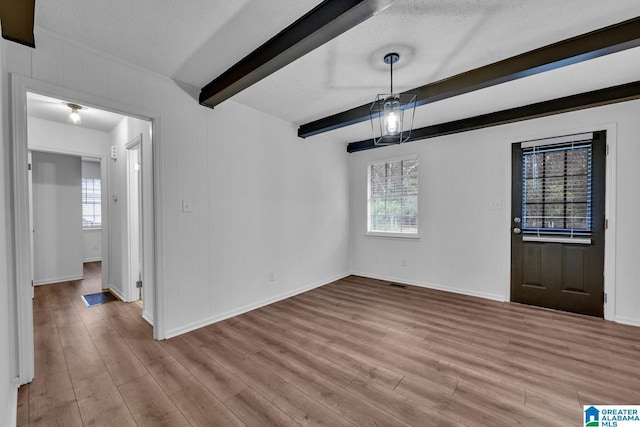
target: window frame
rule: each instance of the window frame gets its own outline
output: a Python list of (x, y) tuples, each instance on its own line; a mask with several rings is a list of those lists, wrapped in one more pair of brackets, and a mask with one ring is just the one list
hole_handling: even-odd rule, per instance
[[(365, 236), (370, 237), (396, 238), (403, 239), (420, 239), (419, 212), (420, 188), (420, 165), (418, 153), (409, 155), (370, 161), (367, 164), (367, 183), (366, 206), (366, 225)], [(390, 232), (382, 231), (371, 231), (371, 224), (372, 220), (371, 211), (371, 171), (373, 165), (385, 164), (408, 160), (415, 160), (418, 165), (418, 171), (416, 175), (418, 189), (416, 196), (416, 233), (410, 233)]]
[[(522, 149), (522, 230), (524, 236), (535, 236), (539, 238), (552, 236), (561, 238), (574, 239), (587, 238), (591, 236), (593, 223), (592, 210), (592, 188), (591, 184), (593, 140), (545, 145), (538, 145)], [(563, 201), (548, 202), (544, 199), (545, 191), (543, 187), (543, 198), (539, 203), (527, 202), (526, 179), (526, 168), (525, 157), (539, 153), (543, 155), (554, 152), (564, 152), (565, 158), (563, 163), (564, 175), (547, 176), (544, 167), (547, 159), (543, 160), (543, 174), (539, 178), (544, 186), (547, 179), (564, 178)], [(527, 217), (525, 212), (527, 204), (538, 204), (543, 206), (543, 216), (546, 211), (545, 205), (564, 204), (564, 214), (561, 218), (565, 221), (572, 218), (566, 215), (568, 205), (585, 203), (585, 221), (586, 225), (585, 229), (569, 227), (550, 227), (546, 226), (530, 227), (526, 226)], [(575, 149), (588, 149), (586, 162), (587, 168), (585, 175), (585, 202), (568, 202), (566, 193), (568, 177), (573, 177), (579, 175), (567, 175), (567, 169), (566, 154)]]
[[(81, 182), (81, 198), (82, 220), (82, 227), (83, 231), (96, 231), (102, 229), (102, 182), (101, 178), (88, 178), (82, 177)], [(95, 205), (99, 205), (100, 209), (100, 226), (85, 226), (85, 218), (84, 209), (85, 205), (89, 205), (85, 201), (86, 197), (85, 186), (85, 181), (88, 180), (96, 181), (100, 182), (100, 193), (98, 199), (100, 203), (92, 203), (94, 206), (94, 211), (93, 218), (95, 219), (96, 216), (95, 211)]]

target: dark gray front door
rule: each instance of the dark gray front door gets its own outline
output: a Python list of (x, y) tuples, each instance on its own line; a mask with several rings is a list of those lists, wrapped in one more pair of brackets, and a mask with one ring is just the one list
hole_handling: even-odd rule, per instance
[(605, 131), (514, 144), (512, 148), (512, 208), (511, 301), (597, 316), (603, 316), (604, 276), (605, 179), (606, 157)]

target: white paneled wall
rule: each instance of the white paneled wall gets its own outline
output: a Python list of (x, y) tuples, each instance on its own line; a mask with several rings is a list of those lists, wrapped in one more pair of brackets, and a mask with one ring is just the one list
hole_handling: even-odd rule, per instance
[[(166, 299), (176, 301), (183, 310), (169, 313), (171, 323), (196, 326), (203, 319), (229, 315), (331, 280), (348, 273), (348, 181), (347, 158), (342, 145), (329, 142), (312, 144), (297, 139), (294, 126), (233, 103), (225, 103), (212, 111), (201, 108), (190, 110), (193, 100), (179, 90), (176, 94), (178, 144), (164, 147), (164, 175), (180, 174), (181, 180), (165, 181), (168, 209), (165, 220), (178, 226), (167, 230), (166, 240), (179, 243), (165, 245), (166, 258), (176, 260), (179, 268), (167, 272), (166, 282), (181, 284), (167, 289)], [(193, 213), (182, 212), (183, 199), (193, 205)], [(207, 305), (200, 300), (207, 297)]]
[(33, 236), (33, 249), (34, 281), (35, 285), (55, 283), (80, 279), (83, 275), (83, 246), (82, 228), (81, 157), (41, 152), (33, 152)]
[(108, 287), (122, 299), (126, 301), (129, 296), (125, 287), (126, 282), (127, 250), (126, 222), (127, 218), (126, 205), (126, 180), (125, 173), (126, 159), (125, 146), (128, 141), (127, 119), (123, 118), (110, 133), (110, 146), (116, 146), (117, 160), (109, 159), (109, 180), (108, 191), (109, 233), (108, 237), (109, 243), (108, 270), (109, 283)]
[(101, 261), (102, 259), (101, 251), (102, 245), (102, 236), (101, 229), (84, 229), (82, 233), (83, 241), (83, 263)]
[[(127, 216), (128, 212), (126, 170), (127, 163), (126, 146), (132, 140), (142, 134), (143, 154), (143, 197), (149, 199), (149, 206), (153, 189), (152, 181), (153, 171), (152, 167), (151, 122), (134, 118), (126, 117), (110, 133), (110, 144), (116, 147), (117, 160), (109, 160), (109, 193), (108, 197), (110, 225), (109, 234), (109, 287), (124, 300), (131, 301), (138, 299), (138, 293), (130, 290), (128, 279), (128, 243)], [(144, 300), (144, 316), (151, 322), (153, 318), (153, 276), (152, 272), (153, 254), (145, 254), (145, 273), (143, 279), (145, 295)], [(145, 238), (152, 239), (153, 229), (152, 230), (153, 215), (150, 211), (147, 216), (146, 233)]]
[[(109, 133), (67, 124), (58, 123), (29, 116), (28, 123), (28, 141), (29, 149), (34, 151), (55, 152), (95, 158), (105, 158), (109, 155), (110, 137)], [(92, 229), (83, 231), (83, 262), (102, 260), (102, 229)], [(82, 161), (83, 177), (93, 177), (101, 179), (101, 167), (99, 162), (89, 161)], [(108, 190), (106, 183), (102, 183), (103, 192)]]
[[(640, 326), (640, 289), (638, 277), (637, 259), (640, 252), (640, 228), (636, 225), (640, 203), (640, 169), (637, 165), (640, 154), (640, 100), (623, 103), (496, 127), (415, 142), (403, 145), (351, 154), (352, 271), (366, 275), (501, 300), (508, 299), (510, 263), (510, 180), (511, 142), (575, 133), (581, 130), (612, 129), (608, 137), (614, 147), (608, 160), (609, 182), (615, 182), (617, 191), (608, 195), (610, 229), (606, 239), (615, 239), (615, 246), (607, 248), (607, 257), (615, 256), (615, 264), (607, 263), (616, 271), (607, 275), (606, 290), (610, 296), (614, 294), (615, 320)], [(416, 153), (419, 157), (419, 228), (420, 240), (396, 239), (365, 236), (367, 223), (367, 162)], [(502, 206), (495, 210), (495, 201)]]
[[(6, 70), (116, 102), (127, 113), (127, 106), (136, 111), (146, 111), (158, 117), (154, 131), (154, 150), (159, 150), (162, 159), (160, 180), (156, 183), (163, 222), (156, 237), (159, 251), (157, 260), (164, 270), (165, 296), (165, 333), (173, 335), (333, 280), (348, 273), (349, 241), (348, 159), (343, 146), (328, 140), (311, 143), (297, 138), (295, 126), (228, 101), (212, 110), (201, 106), (170, 80), (81, 47), (42, 31), (36, 31), (38, 47), (35, 51), (6, 42), (8, 63)], [(182, 213), (182, 200), (191, 201), (194, 212)]]

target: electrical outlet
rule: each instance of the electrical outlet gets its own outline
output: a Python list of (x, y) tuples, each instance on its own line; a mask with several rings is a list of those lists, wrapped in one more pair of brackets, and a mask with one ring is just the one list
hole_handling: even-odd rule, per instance
[(502, 208), (502, 204), (501, 200), (497, 199), (490, 201), (490, 210), (501, 210)]

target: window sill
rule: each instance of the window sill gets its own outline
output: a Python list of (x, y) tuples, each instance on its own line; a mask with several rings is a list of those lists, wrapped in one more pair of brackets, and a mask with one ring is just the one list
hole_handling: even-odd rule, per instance
[(83, 231), (101, 231), (101, 227), (93, 227), (91, 228), (83, 228)]
[(364, 235), (367, 237), (381, 237), (390, 238), (409, 239), (413, 240), (420, 239), (420, 238), (419, 234), (399, 233), (376, 232), (368, 232)]

